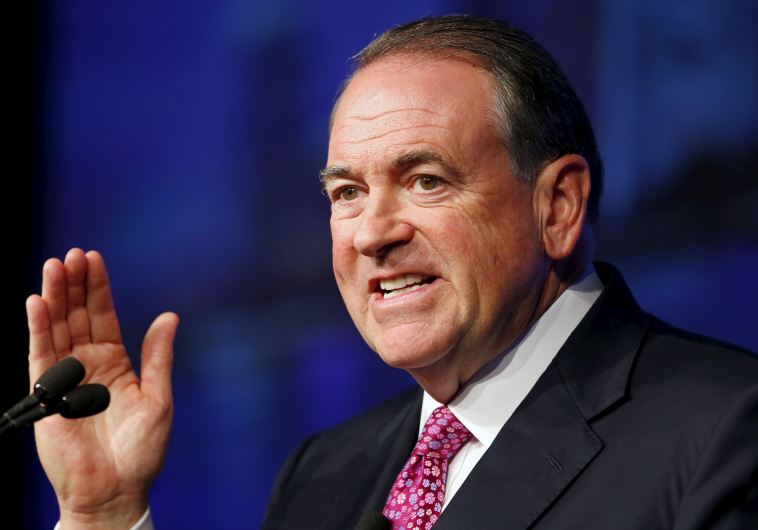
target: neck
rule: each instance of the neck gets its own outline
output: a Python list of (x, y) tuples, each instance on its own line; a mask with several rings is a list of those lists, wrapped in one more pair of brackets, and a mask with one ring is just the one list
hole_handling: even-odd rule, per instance
[(515, 325), (509, 335), (502, 341), (488, 349), (484, 356), (481, 351), (476, 352), (470, 351), (457, 356), (446, 356), (445, 362), (427, 366), (420, 370), (412, 370), (411, 374), (422, 387), (436, 400), (442, 403), (448, 403), (481, 368), (501, 353), (509, 349), (547, 310), (568, 288), (579, 280), (590, 268), (591, 260), (583, 254), (577, 253), (564, 260), (558, 261), (550, 261), (543, 273), (538, 276), (538, 282), (533, 291), (533, 305), (519, 324)]

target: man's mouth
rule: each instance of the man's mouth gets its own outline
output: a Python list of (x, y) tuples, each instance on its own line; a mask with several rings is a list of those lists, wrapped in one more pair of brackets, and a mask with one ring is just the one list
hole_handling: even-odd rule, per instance
[(437, 278), (433, 276), (425, 276), (418, 274), (407, 274), (389, 279), (384, 279), (379, 281), (379, 287), (384, 299), (389, 298), (410, 292), (418, 289), (425, 285), (434, 281)]

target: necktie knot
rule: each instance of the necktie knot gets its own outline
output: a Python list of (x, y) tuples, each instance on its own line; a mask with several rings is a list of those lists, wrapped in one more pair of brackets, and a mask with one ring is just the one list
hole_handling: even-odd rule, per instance
[(471, 434), (467, 429), (446, 406), (441, 406), (434, 410), (423, 427), (421, 435), (413, 452), (419, 455), (435, 458), (451, 459), (470, 438)]

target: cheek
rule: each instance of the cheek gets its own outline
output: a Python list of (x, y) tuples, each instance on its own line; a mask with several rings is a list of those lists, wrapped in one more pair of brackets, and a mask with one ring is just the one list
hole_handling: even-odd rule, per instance
[(530, 222), (523, 222), (522, 215), (506, 215), (505, 210), (482, 212), (458, 212), (457, 216), (448, 218), (437, 225), (440, 236), (439, 240), (445, 247), (445, 253), (451, 263), (458, 263), (476, 277), (484, 276), (490, 278), (512, 274), (525, 262), (529, 262), (539, 249), (536, 226)]
[(445, 254), (448, 260), (456, 261), (464, 259), (477, 248), (476, 230), (475, 226), (467, 216), (460, 212), (455, 212), (451, 215), (437, 216), (433, 223), (429, 223), (427, 228), (421, 230), (427, 234), (434, 234), (428, 238), (435, 242), (435, 246)]
[(349, 276), (351, 271), (354, 267), (356, 253), (352, 244), (352, 234), (348, 227), (343, 223), (336, 222), (332, 221), (331, 225), (332, 247), (332, 254), (333, 268), (338, 281), (342, 278)]

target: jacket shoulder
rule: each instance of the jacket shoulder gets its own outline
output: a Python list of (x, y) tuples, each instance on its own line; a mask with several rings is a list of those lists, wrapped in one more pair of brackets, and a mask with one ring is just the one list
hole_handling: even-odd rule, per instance
[(689, 410), (695, 415), (706, 416), (708, 412), (717, 413), (724, 410), (737, 400), (758, 386), (758, 357), (749, 350), (708, 337), (679, 329), (652, 316), (645, 338), (642, 343), (632, 379), (631, 396), (645, 394), (658, 395), (659, 399), (667, 397), (675, 401), (686, 402)]
[[(393, 441), (410, 434), (413, 424), (417, 425), (422, 393), (418, 388), (389, 399), (362, 414), (308, 438), (288, 458), (277, 477), (267, 508), (263, 528), (305, 528), (312, 524), (315, 514), (319, 513), (323, 516), (335, 515), (329, 510), (334, 497), (344, 493), (353, 479), (365, 471), (366, 463), (376, 460), (377, 449), (381, 446), (391, 446)], [(356, 486), (365, 488), (371, 481), (359, 480)], [(362, 502), (361, 498), (350, 497), (352, 502)], [(321, 502), (327, 497), (331, 499), (328, 503)]]
[(422, 392), (418, 387), (392, 397), (380, 403), (372, 408), (333, 427), (316, 434), (310, 440), (310, 451), (326, 450), (340, 444), (348, 444), (353, 447), (369, 447), (376, 443), (377, 432), (383, 427), (398, 421), (404, 411), (411, 414), (414, 407), (420, 412), (420, 407)]
[(377, 445), (379, 437), (394, 432), (393, 424), (398, 424), (410, 414), (420, 415), (421, 389), (416, 388), (397, 395), (382, 402), (370, 409), (333, 427), (315, 434), (305, 440), (290, 456), (280, 473), (278, 483), (286, 478), (291, 480), (298, 476), (312, 477), (330, 473), (344, 466), (347, 455), (371, 454)]

